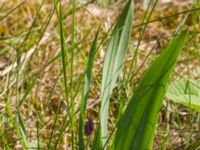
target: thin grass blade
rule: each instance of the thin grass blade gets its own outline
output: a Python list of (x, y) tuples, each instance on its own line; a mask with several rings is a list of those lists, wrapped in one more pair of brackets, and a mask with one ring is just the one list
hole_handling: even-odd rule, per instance
[(23, 140), (27, 145), (28, 143), (28, 139), (26, 127), (25, 122), (23, 118), (19, 109), (17, 109), (17, 120), (19, 127)]
[(83, 132), (83, 122), (84, 114), (86, 107), (88, 98), (88, 94), (90, 89), (90, 85), (92, 76), (92, 71), (93, 65), (97, 50), (97, 44), (99, 32), (99, 30), (98, 30), (94, 40), (91, 46), (91, 48), (89, 54), (86, 70), (85, 77), (85, 81), (83, 97), (81, 103), (80, 107), (80, 111), (79, 128), (79, 149), (84, 149)]

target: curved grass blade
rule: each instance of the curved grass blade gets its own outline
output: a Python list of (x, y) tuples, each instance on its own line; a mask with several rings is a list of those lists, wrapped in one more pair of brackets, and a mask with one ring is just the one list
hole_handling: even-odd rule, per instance
[(104, 145), (106, 141), (107, 137), (107, 129), (108, 115), (109, 99), (112, 93), (115, 83), (120, 72), (123, 64), (124, 63), (124, 59), (128, 45), (132, 26), (133, 14), (134, 5), (133, 0), (129, 0), (124, 9), (122, 13), (119, 17), (117, 22), (115, 26), (108, 45), (107, 51), (104, 62), (103, 69), (102, 85), (101, 90), (101, 103), (100, 118), (101, 132), (102, 144)]
[(185, 43), (188, 33), (189, 32), (183, 32), (173, 39), (171, 41), (166, 48), (162, 54), (154, 61), (150, 67), (145, 73), (135, 93), (132, 97), (127, 107), (125, 112), (119, 122), (113, 147), (113, 149), (118, 150), (122, 150), (120, 149), (127, 150), (132, 149), (137, 150), (152, 149), (152, 146), (154, 137), (154, 133), (158, 116), (159, 110), (162, 104), (163, 100), (166, 90), (167, 83), (175, 65), (181, 49)]

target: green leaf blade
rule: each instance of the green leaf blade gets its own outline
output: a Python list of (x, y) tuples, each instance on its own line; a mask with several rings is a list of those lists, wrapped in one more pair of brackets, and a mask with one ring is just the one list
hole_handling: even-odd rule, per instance
[(178, 103), (184, 105), (184, 106), (197, 111), (200, 112), (200, 88), (199, 86), (200, 80), (196, 80), (188, 79), (190, 80), (180, 79), (182, 80), (177, 80), (171, 83), (168, 88), (166, 93), (166, 97), (176, 103)]
[(133, 149), (142, 150), (147, 149), (151, 149), (154, 136), (154, 132), (156, 123), (161, 105), (165, 94), (167, 82), (168, 82), (170, 75), (176, 63), (179, 54), (181, 49), (184, 44), (187, 37), (188, 32), (183, 32), (171, 41), (166, 48), (162, 54), (154, 61), (150, 67), (145, 73), (135, 93), (131, 99), (127, 107), (125, 112), (119, 122), (119, 125), (117, 131), (114, 145), (114, 149), (117, 150), (123, 149), (126, 150)]
[(107, 135), (108, 115), (109, 101), (109, 99), (112, 93), (115, 83), (120, 72), (123, 64), (124, 63), (124, 59), (128, 46), (131, 31), (132, 27), (133, 14), (134, 4), (132, 0), (129, 0), (129, 1), (125, 7), (116, 24), (110, 39), (108, 46), (106, 55), (104, 60), (103, 71), (102, 83), (101, 92), (101, 109), (100, 114), (101, 122), (100, 120), (101, 129), (101, 133), (103, 144), (103, 145), (106, 143)]

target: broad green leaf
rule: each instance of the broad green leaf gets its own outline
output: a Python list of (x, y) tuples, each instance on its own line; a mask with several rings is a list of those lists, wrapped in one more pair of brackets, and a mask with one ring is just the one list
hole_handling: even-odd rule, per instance
[(117, 22), (115, 26), (108, 45), (107, 51), (104, 62), (103, 69), (102, 85), (101, 90), (101, 110), (100, 114), (101, 120), (100, 122), (101, 126), (101, 133), (103, 144), (104, 145), (106, 141), (107, 137), (107, 131), (108, 113), (109, 99), (111, 95), (117, 78), (121, 70), (122, 66), (124, 62), (124, 59), (128, 45), (132, 26), (133, 15), (133, 11), (134, 7), (133, 0), (129, 0), (122, 13), (119, 17)]
[(173, 39), (171, 41), (163, 52), (151, 65), (149, 69), (145, 72), (137, 89), (131, 99), (126, 109), (119, 122), (113, 147), (113, 149), (118, 150), (131, 150), (129, 149), (138, 150), (143, 150), (152, 149), (152, 147), (154, 136), (154, 132), (156, 127), (156, 123), (161, 105), (162, 105), (163, 100), (166, 90), (166, 86), (169, 79), (171, 73), (175, 65), (181, 49), (183, 46), (187, 37), (188, 32), (183, 32)]
[(168, 88), (166, 95), (166, 97), (176, 103), (178, 103), (183, 104), (183, 105), (192, 109), (194, 109), (200, 112), (200, 80), (191, 80), (193, 79), (187, 80), (183, 79), (181, 80), (177, 80), (171, 83)]

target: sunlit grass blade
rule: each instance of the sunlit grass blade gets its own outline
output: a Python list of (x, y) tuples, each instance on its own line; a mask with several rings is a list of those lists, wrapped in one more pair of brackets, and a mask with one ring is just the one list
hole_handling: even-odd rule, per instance
[(97, 51), (97, 47), (96, 47), (98, 39), (99, 31), (100, 30), (98, 30), (95, 38), (91, 46), (91, 48), (89, 54), (86, 70), (85, 77), (85, 81), (83, 97), (81, 101), (80, 107), (80, 111), (79, 128), (79, 149), (84, 149), (83, 134), (83, 122), (84, 114), (86, 107), (88, 97), (88, 93), (90, 88), (91, 79), (92, 75), (92, 70), (95, 56)]
[[(74, 128), (72, 127), (73, 123), (71, 111), (71, 107), (69, 101), (69, 94), (67, 82), (67, 74), (66, 76), (67, 68), (69, 63), (68, 62), (68, 52), (67, 48), (65, 44), (65, 38), (63, 25), (62, 14), (62, 5), (61, 1), (54, 0), (54, 4), (56, 11), (59, 26), (60, 36), (61, 54), (62, 69), (63, 75), (63, 83), (64, 87), (65, 99), (67, 107), (68, 112), (67, 113), (63, 120), (62, 125), (62, 127), (58, 136), (58, 138), (55, 145), (55, 150), (66, 128), (66, 124), (69, 116), (70, 126), (72, 138), (71, 145), (72, 143), (72, 149), (74, 149), (74, 139), (73, 141), (74, 135)], [(58, 2), (58, 6), (57, 4)]]
[(152, 145), (154, 137), (154, 131), (156, 126), (156, 122), (158, 117), (159, 110), (162, 104), (163, 100), (166, 90), (167, 83), (175, 65), (180, 52), (187, 38), (188, 32), (183, 32), (176, 37), (172, 39), (162, 54), (156, 59), (145, 73), (137, 89), (131, 99), (124, 113), (119, 122), (113, 147), (113, 149), (118, 150), (122, 150), (120, 149), (127, 150), (132, 149), (141, 150), (148, 149), (152, 149)]
[(106, 141), (107, 137), (107, 133), (108, 115), (109, 99), (112, 93), (115, 83), (120, 72), (123, 64), (124, 63), (124, 59), (128, 45), (132, 26), (133, 14), (134, 5), (133, 0), (129, 0), (124, 9), (122, 13), (119, 17), (117, 22), (115, 26), (108, 45), (107, 51), (104, 62), (103, 69), (102, 85), (101, 90), (101, 105), (100, 116), (101, 122), (100, 120), (101, 130), (101, 134), (103, 143), (102, 144), (104, 145)]
[[(144, 27), (143, 25), (139, 34), (137, 45), (135, 50), (134, 53), (131, 63), (130, 68), (128, 73), (128, 77), (127, 77), (129, 82), (131, 82), (134, 76), (133, 70), (135, 69), (137, 62), (138, 50), (139, 52), (140, 45), (142, 41), (145, 34), (145, 32), (147, 28), (148, 24), (144, 24)], [(150, 2), (147, 7), (144, 13), (144, 15), (142, 21), (143, 23), (148, 22), (149, 22), (151, 17), (153, 14), (158, 2), (158, 0), (154, 0), (156, 1), (150, 1)], [(151, 3), (153, 4), (152, 9), (151, 7)], [(149, 13), (147, 12), (150, 11)]]

